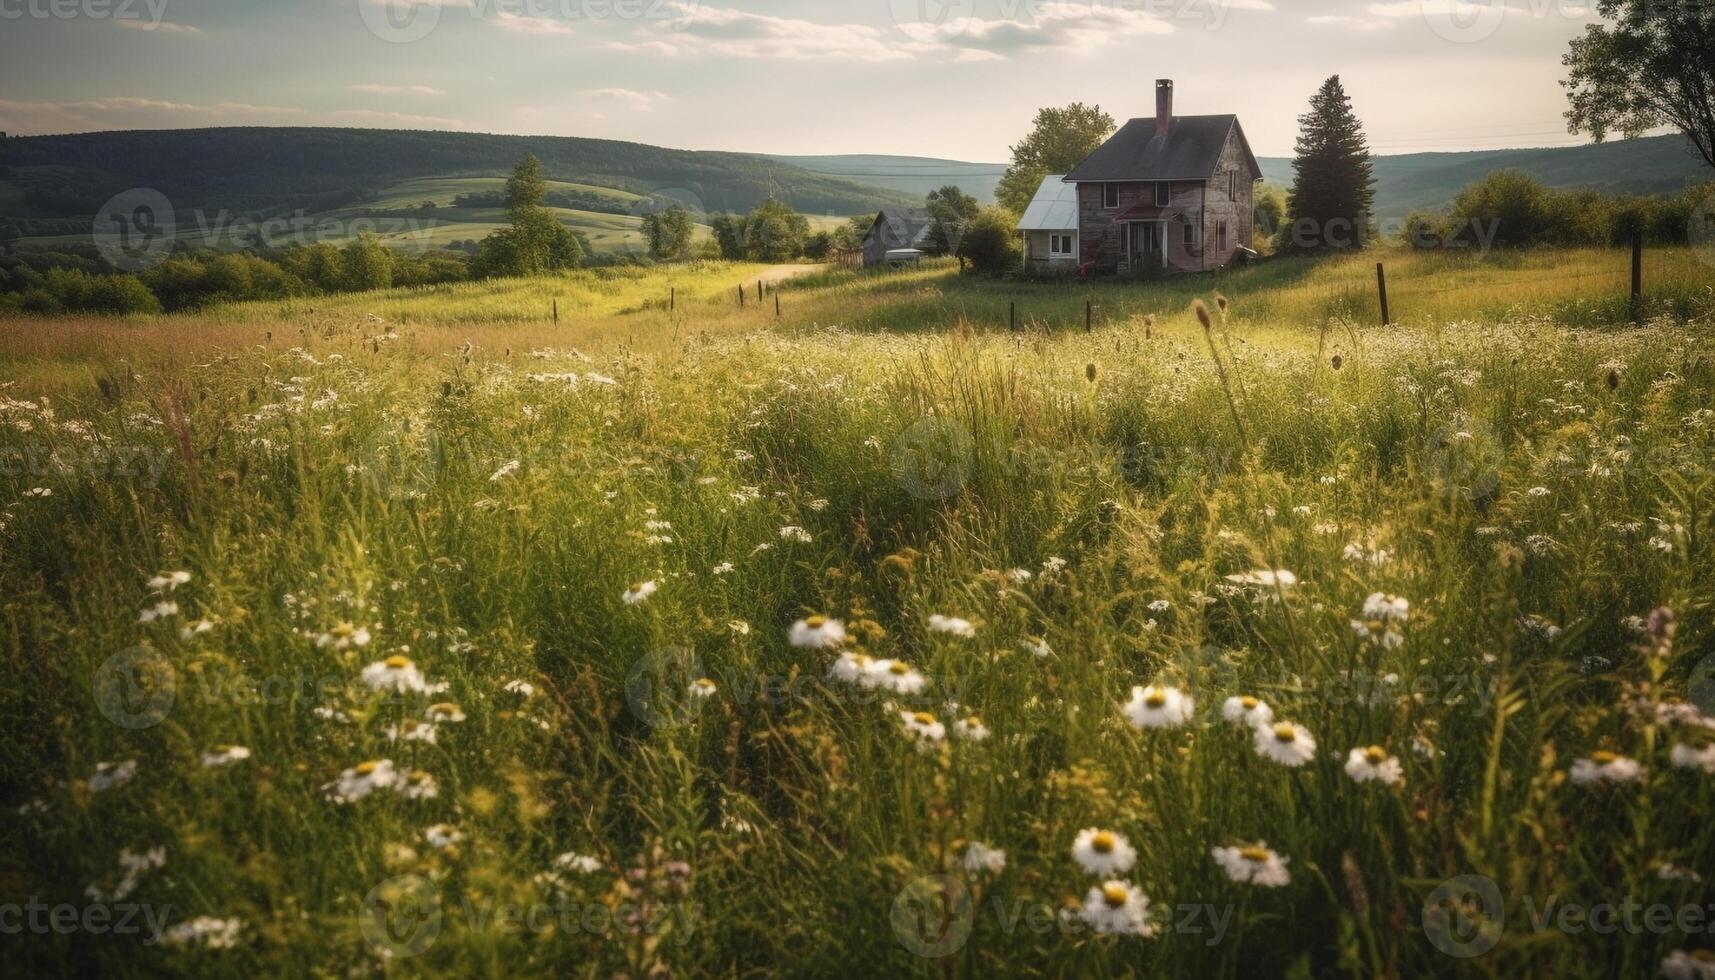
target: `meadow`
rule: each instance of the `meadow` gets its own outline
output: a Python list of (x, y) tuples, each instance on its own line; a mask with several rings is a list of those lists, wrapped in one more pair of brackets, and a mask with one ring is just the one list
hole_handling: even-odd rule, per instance
[[(1600, 250), (1461, 256), (1393, 252), (1134, 285), (1021, 283), (962, 276), (947, 262), (889, 275), (709, 263), (239, 305), (145, 320), (13, 320), (0, 323), (0, 635), (11, 681), (0, 690), (1, 894), (9, 953), (28, 970), (124, 976), (574, 975), (579, 976), (1709, 976), (1715, 726), (1712, 564), (1715, 272), (1697, 252), (1651, 252), (1643, 307), (1630, 307), (1626, 255)], [(1395, 324), (1380, 325), (1372, 276), (1387, 261)]]

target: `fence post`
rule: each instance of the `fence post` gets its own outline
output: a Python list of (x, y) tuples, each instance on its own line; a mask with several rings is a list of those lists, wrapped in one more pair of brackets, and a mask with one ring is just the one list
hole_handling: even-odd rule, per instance
[(1383, 262), (1377, 262), (1376, 270), (1379, 294), (1382, 325), (1386, 326), (1391, 324), (1391, 320), (1385, 275), (1385, 268)]
[(775, 313), (777, 318), (781, 317), (781, 304), (778, 290), (775, 290), (774, 297)]
[(1631, 259), (1631, 298), (1634, 321), (1641, 317), (1642, 307), (1642, 247), (1643, 241), (1641, 229), (1634, 231), (1631, 244), (1632, 248)]
[(552, 317), (554, 325), (557, 326), (559, 322), (557, 303), (557, 298), (553, 301), (552, 310)]
[(745, 290), (742, 284), (737, 288), (739, 306), (742, 310), (745, 304)]
[(1009, 330), (1016, 332), (1017, 328), (1016, 311), (1016, 301), (1009, 301)]
[(760, 278), (757, 283), (758, 289), (758, 293), (757, 293), (759, 302), (764, 298), (764, 283)]
[(669, 306), (670, 312), (676, 311), (676, 287), (670, 287), (670, 302)]

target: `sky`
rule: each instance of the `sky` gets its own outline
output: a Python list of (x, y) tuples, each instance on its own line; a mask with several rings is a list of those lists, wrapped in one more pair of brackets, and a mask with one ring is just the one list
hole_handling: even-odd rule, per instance
[(1004, 162), (1040, 106), (1095, 103), (1119, 119), (1154, 115), (1154, 79), (1173, 78), (1179, 114), (1237, 113), (1258, 155), (1290, 156), (1299, 116), (1323, 78), (1340, 74), (1377, 154), (1586, 143), (1565, 131), (1562, 55), (1594, 17), (1593, 0), (351, 0), (0, 0), (0, 130), (16, 134), (237, 125), (321, 125), (600, 137), (684, 148), (786, 154), (876, 153)]

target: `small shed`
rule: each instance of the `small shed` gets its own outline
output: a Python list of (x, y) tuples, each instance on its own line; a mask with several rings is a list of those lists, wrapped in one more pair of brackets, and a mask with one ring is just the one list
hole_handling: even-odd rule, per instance
[(1045, 177), (1017, 225), (1023, 239), (1023, 259), (1025, 269), (1037, 271), (1068, 270), (1078, 267), (1080, 256), (1078, 196), (1077, 185), (1066, 183), (1063, 175), (1054, 174)]
[(866, 268), (890, 264), (889, 252), (904, 249), (924, 249), (927, 245), (933, 222), (926, 209), (887, 209), (878, 213), (861, 246)]

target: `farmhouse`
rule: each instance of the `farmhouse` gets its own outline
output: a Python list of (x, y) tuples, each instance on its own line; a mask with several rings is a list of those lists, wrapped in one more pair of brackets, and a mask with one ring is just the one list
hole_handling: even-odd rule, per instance
[(920, 255), (927, 245), (933, 221), (926, 209), (884, 209), (878, 213), (862, 243), (863, 264), (867, 267), (877, 267), (890, 263), (889, 253), (901, 253), (913, 249)]
[(1227, 266), (1252, 238), (1254, 184), (1263, 176), (1235, 115), (1174, 116), (1172, 80), (1156, 82), (1156, 118), (1133, 119), (1062, 179), (1076, 188), (1077, 224), (1074, 233), (1077, 265), (1094, 271), (1136, 274), (1211, 271)]
[(1079, 221), (1077, 187), (1064, 181), (1064, 175), (1055, 174), (1045, 177), (1017, 226), (1022, 236), (1023, 260), (1026, 271), (1041, 272), (1072, 269), (1078, 266), (1078, 225)]

